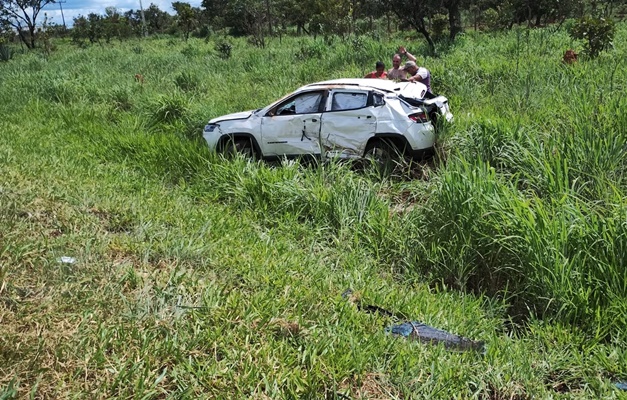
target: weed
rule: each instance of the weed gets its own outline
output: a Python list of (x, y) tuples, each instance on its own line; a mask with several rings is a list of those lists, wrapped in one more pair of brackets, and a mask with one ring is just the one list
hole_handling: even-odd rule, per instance
[(171, 123), (177, 120), (179, 120), (185, 117), (189, 111), (189, 102), (182, 96), (177, 94), (173, 94), (168, 96), (164, 95), (157, 98), (152, 105), (150, 112), (151, 120), (153, 124), (167, 123)]
[(311, 42), (303, 42), (300, 47), (299, 53), (297, 54), (297, 58), (304, 60), (313, 59), (320, 59), (324, 53), (326, 48), (322, 43), (317, 41)]
[(189, 72), (184, 71), (180, 74), (176, 76), (174, 80), (177, 87), (184, 92), (188, 92), (193, 91), (199, 89), (201, 83), (199, 77)]
[(116, 87), (111, 94), (112, 101), (115, 108), (120, 111), (130, 111), (133, 107), (133, 103), (132, 96), (130, 90), (126, 87)]

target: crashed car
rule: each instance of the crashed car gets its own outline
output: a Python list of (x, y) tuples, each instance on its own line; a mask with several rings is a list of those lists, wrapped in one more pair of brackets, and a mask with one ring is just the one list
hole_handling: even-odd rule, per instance
[(311, 156), (323, 159), (334, 158), (395, 157), (399, 155), (421, 159), (432, 154), (435, 142), (436, 120), (453, 121), (447, 97), (430, 95), (425, 85), (415, 82), (399, 82), (377, 79), (338, 79), (309, 84), (298, 89), (264, 108), (231, 114), (211, 119), (204, 129), (203, 136), (210, 148), (228, 154), (239, 153), (249, 157), (266, 159)]

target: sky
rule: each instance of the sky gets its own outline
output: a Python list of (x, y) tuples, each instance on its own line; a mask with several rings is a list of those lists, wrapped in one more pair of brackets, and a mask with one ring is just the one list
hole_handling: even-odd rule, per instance
[[(61, 12), (62, 7), (66, 25), (71, 27), (74, 18), (80, 15), (86, 16), (90, 13), (104, 14), (107, 7), (116, 7), (121, 13), (132, 9), (136, 10), (140, 10), (140, 0), (66, 0), (62, 3), (48, 4), (42, 11), (38, 20), (39, 24), (43, 19), (43, 13), (46, 13), (49, 21), (59, 25), (63, 25), (63, 20)], [(149, 7), (151, 3), (156, 5), (162, 10), (174, 14), (171, 5), (175, 0), (141, 0), (144, 9)], [(189, 3), (195, 7), (199, 7), (202, 0), (181, 0)]]

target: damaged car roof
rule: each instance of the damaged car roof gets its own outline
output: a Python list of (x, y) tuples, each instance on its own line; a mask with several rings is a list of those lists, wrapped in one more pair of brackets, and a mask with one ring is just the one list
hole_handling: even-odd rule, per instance
[(377, 89), (386, 92), (393, 92), (400, 93), (408, 91), (408, 89), (412, 92), (419, 92), (426, 91), (426, 87), (424, 84), (417, 82), (399, 82), (382, 79), (349, 78), (347, 78), (319, 82), (303, 86), (301, 89), (309, 88), (322, 87), (349, 88), (353, 88), (357, 87)]

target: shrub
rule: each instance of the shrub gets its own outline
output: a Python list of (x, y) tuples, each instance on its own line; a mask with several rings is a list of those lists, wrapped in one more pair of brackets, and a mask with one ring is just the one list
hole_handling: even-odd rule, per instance
[(296, 57), (302, 60), (315, 59), (320, 59), (324, 53), (326, 47), (322, 43), (315, 41), (311, 43), (305, 43), (301, 44), (300, 49)]
[(12, 49), (8, 46), (3, 44), (0, 44), (0, 61), (2, 61), (6, 62), (12, 59), (13, 57), (13, 53)]
[(190, 58), (192, 58), (197, 57), (201, 55), (201, 50), (197, 48), (197, 47), (190, 44), (189, 44), (181, 50), (181, 54), (182, 54)]
[(111, 94), (111, 98), (114, 108), (119, 111), (127, 111), (131, 110), (133, 106), (131, 93), (127, 87), (118, 87), (113, 90)]
[(151, 113), (151, 119), (153, 124), (166, 123), (171, 123), (184, 117), (189, 111), (189, 106), (188, 101), (179, 95), (173, 95), (171, 96), (161, 96), (153, 105)]
[(224, 42), (217, 43), (215, 48), (218, 53), (219, 57), (226, 60), (230, 58), (231, 56), (232, 49), (232, 45), (226, 41), (222, 41)]
[(595, 58), (604, 50), (612, 47), (612, 43), (615, 33), (615, 25), (613, 21), (608, 19), (603, 18), (583, 17), (574, 24), (570, 30), (570, 36), (575, 39), (584, 41), (584, 51), (590, 58)]

